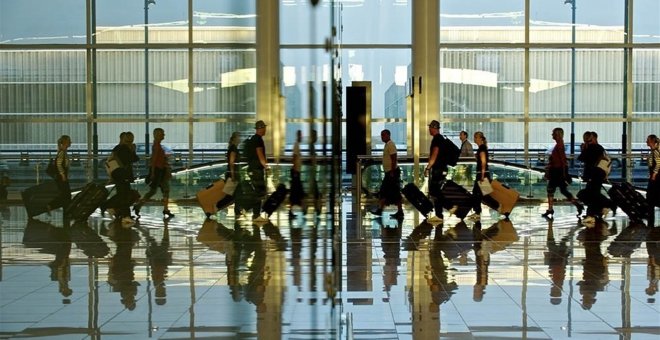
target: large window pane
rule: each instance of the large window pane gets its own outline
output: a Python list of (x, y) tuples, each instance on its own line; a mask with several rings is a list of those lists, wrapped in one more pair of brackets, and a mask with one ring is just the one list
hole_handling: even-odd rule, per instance
[[(623, 107), (623, 82), (624, 73), (623, 50), (593, 50), (585, 49), (575, 51), (575, 100), (574, 117), (622, 117)], [(571, 92), (573, 80), (572, 69), (572, 52), (569, 48), (559, 50), (535, 50), (530, 52), (530, 114), (550, 118), (571, 118), (571, 104), (572, 96)]]
[(633, 42), (638, 43), (660, 43), (660, 13), (660, 1), (654, 0), (634, 0), (633, 7)]
[(256, 14), (255, 0), (244, 0), (240, 1), (230, 0), (194, 0), (193, 5), (193, 41), (196, 43), (255, 43)]
[[(48, 145), (54, 142), (60, 134), (67, 133), (64, 128), (69, 124), (63, 122), (85, 120), (85, 53), (81, 51), (62, 50), (58, 51), (4, 51), (0, 52), (0, 123), (0, 143), (7, 149), (6, 144), (14, 144), (21, 149), (40, 148), (44, 144)], [(57, 120), (61, 123), (41, 125), (39, 129), (25, 121), (42, 120), (47, 119)], [(79, 140), (87, 134), (83, 133), (74, 139)]]
[(453, 50), (441, 49), (440, 54), (441, 65), (440, 74), (440, 98), (441, 111), (446, 118), (455, 119), (473, 119), (515, 117), (521, 118), (523, 110), (523, 50)]
[[(563, 43), (572, 42), (572, 28), (574, 25), (576, 32), (575, 43), (623, 43), (625, 38), (624, 31), (625, 7), (625, 1), (619, 0), (532, 0), (530, 4), (530, 41), (537, 43)], [(572, 20), (573, 10), (575, 10), (575, 26)], [(657, 11), (655, 17), (657, 21)]]
[(412, 6), (411, 1), (391, 0), (372, 1), (366, 0), (360, 1), (343, 1), (340, 14), (343, 29), (341, 33), (342, 43), (349, 44), (411, 44), (411, 38)]
[(524, 42), (524, 0), (502, 0), (498, 1), (486, 0), (442, 0), (440, 4), (440, 43), (453, 43), (494, 42), (519, 43)]
[[(188, 22), (188, 0), (155, 0), (145, 8), (145, 2), (132, 0), (96, 0), (96, 43), (145, 43), (145, 24), (149, 32), (148, 43), (165, 43), (188, 42), (187, 28)], [(145, 22), (145, 13), (148, 17), (148, 22)]]
[(407, 134), (406, 129), (406, 104), (398, 105), (394, 103), (405, 103), (406, 93), (406, 82), (410, 68), (411, 58), (409, 49), (354, 49), (344, 49), (342, 55), (342, 75), (343, 87), (350, 86), (353, 81), (371, 81), (371, 93), (372, 113), (371, 137), (373, 149), (380, 141), (380, 131), (385, 128), (390, 129), (398, 149), (405, 150)]
[(331, 13), (327, 1), (315, 7), (312, 6), (310, 1), (302, 0), (280, 0), (280, 44), (322, 44), (330, 35), (331, 25), (330, 21)]
[(660, 49), (641, 49), (633, 51), (633, 80), (634, 92), (633, 111), (635, 116), (660, 118)]
[[(145, 52), (141, 50), (117, 50), (115, 51), (98, 51), (97, 64), (97, 105), (99, 116), (111, 115), (113, 117), (121, 117), (137, 119), (143, 119), (145, 111), (145, 84), (144, 61)], [(150, 118), (162, 118), (187, 117), (188, 111), (188, 98), (187, 51), (183, 50), (149, 50), (149, 106)]]
[(86, 0), (0, 0), (0, 44), (42, 44), (85, 43), (86, 39)]
[(256, 111), (256, 73), (255, 50), (219, 50), (198, 50), (193, 53), (195, 99), (194, 104), (194, 118), (209, 122), (205, 124), (195, 125), (194, 142), (197, 148), (208, 146), (215, 149), (224, 148), (233, 131), (237, 131), (247, 135), (253, 133), (254, 119)]

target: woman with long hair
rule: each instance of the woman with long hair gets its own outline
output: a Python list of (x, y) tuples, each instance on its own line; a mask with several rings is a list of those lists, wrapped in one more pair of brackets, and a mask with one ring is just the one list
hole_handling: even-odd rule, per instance
[(486, 138), (481, 130), (474, 133), (474, 142), (477, 144), (478, 148), (475, 154), (476, 162), (476, 176), (473, 187), (473, 207), (474, 213), (467, 218), (474, 220), (480, 220), (482, 210), (481, 205), (482, 200), (488, 200), (489, 206), (498, 206), (499, 204), (493, 198), (488, 195), (484, 196), (479, 186), (479, 182), (486, 180), (487, 181), (491, 181), (491, 177), (488, 166), (488, 160), (489, 158)]
[(71, 146), (71, 138), (67, 135), (62, 135), (57, 141), (58, 150), (55, 159), (55, 163), (57, 170), (57, 176), (54, 177), (60, 192), (60, 198), (57, 199), (62, 201), (61, 202), (65, 210), (65, 216), (68, 212), (66, 210), (71, 200), (71, 191), (69, 181), (69, 171), (70, 163), (67, 152), (69, 147)]

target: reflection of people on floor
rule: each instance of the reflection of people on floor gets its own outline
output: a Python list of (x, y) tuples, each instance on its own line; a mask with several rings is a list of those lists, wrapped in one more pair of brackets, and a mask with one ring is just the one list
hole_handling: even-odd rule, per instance
[[(406, 237), (403, 247), (407, 250), (406, 269), (406, 286), (408, 290), (408, 299), (412, 312), (412, 339), (439, 339), (440, 325), (439, 306), (448, 296), (443, 280), (446, 281), (445, 269), (442, 257), (435, 258), (438, 250), (431, 254), (432, 242), (429, 238), (434, 229), (432, 224), (424, 222), (413, 229), (410, 235)], [(435, 228), (437, 232), (442, 233), (442, 223)]]
[(476, 281), (473, 290), (473, 300), (476, 302), (481, 302), (485, 293), (485, 289), (488, 283), (488, 272), (490, 261), (490, 252), (482, 247), (484, 236), (481, 230), (481, 221), (476, 221), (473, 227), (474, 237), (475, 241), (474, 244), (474, 248), (476, 268)]
[(110, 239), (116, 243), (116, 252), (109, 260), (108, 282), (112, 288), (112, 292), (119, 292), (121, 297), (122, 304), (129, 310), (134, 310), (136, 306), (137, 287), (139, 283), (135, 281), (135, 277), (134, 270), (135, 262), (132, 258), (132, 253), (133, 247), (139, 238), (137, 232), (129, 228), (122, 226), (121, 221), (116, 221), (111, 224), (109, 232)]
[(248, 283), (244, 288), (246, 300), (251, 303), (257, 306), (257, 312), (260, 312), (266, 306), (263, 304), (265, 287), (267, 280), (265, 277), (264, 268), (266, 257), (266, 253), (262, 246), (261, 242), (260, 229), (254, 225), (252, 233), (246, 241), (245, 239), (245, 246), (249, 253), (253, 253), (252, 260), (248, 268), (249, 273), (248, 278)]
[(170, 250), (170, 242), (168, 222), (166, 219), (164, 222), (163, 234), (160, 245), (154, 237), (148, 236), (147, 240), (148, 244), (146, 252), (146, 255), (150, 265), (151, 278), (155, 289), (155, 301), (157, 305), (162, 305), (166, 304), (166, 289), (165, 280), (167, 279), (168, 267), (172, 262), (172, 253)]
[(384, 256), (385, 262), (383, 270), (383, 276), (384, 288), (386, 292), (390, 291), (391, 287), (397, 285), (398, 274), (399, 274), (398, 268), (401, 263), (400, 254), (401, 228), (395, 228), (383, 227), (381, 230), (381, 244)]
[(544, 260), (546, 265), (548, 265), (549, 273), (552, 283), (550, 291), (550, 301), (553, 305), (557, 305), (561, 303), (562, 299), (563, 284), (565, 279), (566, 268), (571, 251), (567, 245), (568, 237), (564, 237), (557, 243), (555, 239), (553, 227), (553, 221), (551, 218), (548, 222), (547, 241), (546, 239), (547, 252), (544, 253)]
[[(424, 221), (414, 228), (410, 235), (405, 238), (403, 242), (403, 248), (407, 250), (418, 250), (419, 242), (429, 237), (434, 229), (433, 225), (424, 220)], [(438, 229), (442, 229), (442, 224), (438, 225)]]
[(459, 262), (462, 264), (467, 264), (467, 254), (473, 247), (474, 238), (473, 231), (472, 232), (462, 220), (453, 227), (448, 229), (443, 234), (441, 229), (437, 228), (434, 240), (435, 247), (438, 249), (438, 255), (441, 255), (439, 251), (442, 250), (442, 252), (447, 259), (452, 260), (459, 258)]
[(447, 267), (442, 252), (447, 247), (443, 246), (447, 243), (447, 233), (443, 234), (441, 228), (436, 228), (435, 232), (436, 236), (434, 241), (431, 245), (430, 254), (431, 271), (427, 279), (431, 292), (432, 301), (437, 307), (433, 306), (432, 308), (439, 308), (439, 305), (449, 300), (451, 296), (458, 287), (454, 279), (449, 282)]
[(63, 229), (57, 228), (53, 228), (54, 234), (57, 237), (53, 241), (56, 246), (55, 257), (54, 261), (50, 262), (49, 265), (51, 271), (50, 275), (51, 281), (58, 281), (58, 289), (64, 298), (62, 301), (65, 304), (69, 304), (71, 300), (67, 298), (72, 295), (73, 291), (69, 286), (70, 276), (70, 254), (72, 243), (67, 233)]
[(608, 226), (604, 221), (597, 221), (592, 228), (582, 229), (578, 235), (577, 239), (582, 243), (585, 251), (585, 258), (583, 261), (583, 280), (577, 283), (580, 287), (579, 291), (582, 296), (582, 309), (589, 310), (595, 304), (597, 292), (603, 291), (609, 280), (609, 276), (607, 264), (609, 260), (602, 253), (601, 248), (601, 244), (607, 237), (604, 232)]
[(648, 296), (647, 302), (651, 303), (655, 303), (654, 295), (657, 293), (660, 279), (660, 228), (651, 228), (647, 236), (646, 246), (648, 255), (647, 270), (647, 277), (649, 284), (645, 291)]

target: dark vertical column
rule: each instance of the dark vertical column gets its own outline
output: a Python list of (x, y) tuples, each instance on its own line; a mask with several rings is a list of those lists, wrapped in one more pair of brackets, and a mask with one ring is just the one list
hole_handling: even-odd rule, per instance
[(356, 163), (358, 155), (366, 155), (366, 133), (367, 93), (366, 87), (356, 86), (350, 86), (346, 88), (346, 142), (347, 163), (346, 166), (346, 172), (349, 174), (356, 174)]

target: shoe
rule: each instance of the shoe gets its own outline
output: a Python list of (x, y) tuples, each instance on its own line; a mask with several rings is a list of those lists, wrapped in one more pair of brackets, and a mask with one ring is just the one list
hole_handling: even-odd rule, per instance
[(553, 219), (554, 217), (554, 210), (552, 209), (547, 209), (546, 212), (541, 215), (543, 217), (547, 219)]
[(135, 205), (133, 208), (133, 210), (135, 214), (138, 217), (136, 218), (140, 218), (141, 216), (140, 212), (141, 208), (141, 206), (139, 205)]
[(382, 216), (382, 214), (383, 210), (381, 208), (377, 208), (379, 209), (371, 210), (371, 214), (375, 215), (376, 216)]
[(430, 216), (432, 217), (427, 218), (427, 222), (434, 224), (435, 223), (443, 223), (444, 221), (442, 217), (433, 215), (434, 216)]
[(135, 225), (135, 221), (129, 217), (124, 217), (121, 219), (121, 223), (123, 227), (131, 227)]
[(616, 217), (617, 209), (618, 208), (616, 204), (613, 204), (611, 208), (613, 218), (615, 215)]
[(482, 218), (481, 217), (480, 213), (474, 213), (472, 214), (467, 217), (469, 220), (478, 221)]
[(176, 216), (169, 211), (171, 210), (165, 210), (163, 211), (164, 219), (168, 220)]
[(100, 213), (102, 217), (106, 217), (105, 216), (106, 209), (104, 208), (100, 208)]
[(454, 215), (455, 215), (455, 213), (458, 209), (459, 207), (456, 205), (453, 206), (448, 210), (449, 214)]
[(404, 212), (402, 211), (397, 211), (397, 213), (393, 214), (390, 215), (390, 217), (398, 220), (399, 219), (403, 219), (404, 217)]
[(581, 216), (584, 209), (584, 205), (578, 202), (575, 203), (577, 210), (577, 215), (580, 216)]

